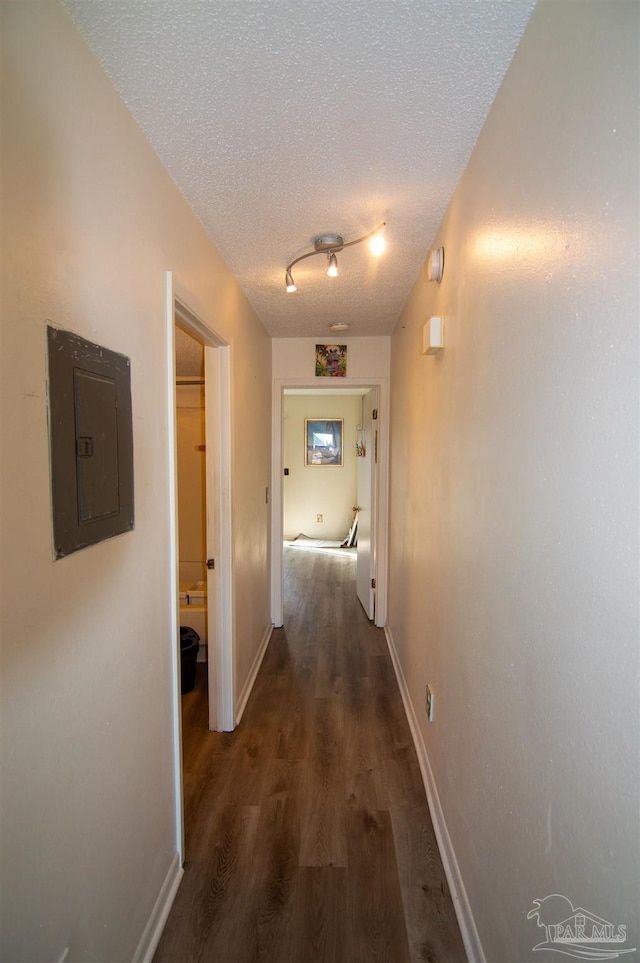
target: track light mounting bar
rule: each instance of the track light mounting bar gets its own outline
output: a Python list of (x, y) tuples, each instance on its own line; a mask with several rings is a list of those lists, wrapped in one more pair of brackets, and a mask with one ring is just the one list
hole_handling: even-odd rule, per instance
[(355, 245), (367, 240), (378, 233), (386, 226), (386, 222), (381, 222), (375, 229), (351, 241), (345, 242), (343, 236), (336, 234), (327, 234), (321, 235), (314, 239), (314, 249), (293, 259), (286, 267), (286, 283), (288, 293), (296, 290), (291, 271), (294, 265), (307, 258), (320, 254), (331, 256), (347, 247)]

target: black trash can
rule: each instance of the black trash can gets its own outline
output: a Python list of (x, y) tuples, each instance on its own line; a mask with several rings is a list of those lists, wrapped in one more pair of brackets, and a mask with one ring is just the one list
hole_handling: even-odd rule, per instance
[(192, 691), (195, 685), (196, 665), (200, 639), (199, 635), (193, 628), (186, 626), (181, 626), (180, 633), (181, 675), (181, 690), (182, 694)]

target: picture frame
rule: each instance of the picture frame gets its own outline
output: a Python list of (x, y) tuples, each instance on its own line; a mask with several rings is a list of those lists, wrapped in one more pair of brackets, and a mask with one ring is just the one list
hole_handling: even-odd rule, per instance
[(343, 467), (343, 419), (305, 419), (304, 435), (305, 467)]
[(346, 377), (347, 369), (347, 345), (329, 344), (316, 344), (316, 358), (315, 371), (316, 377)]

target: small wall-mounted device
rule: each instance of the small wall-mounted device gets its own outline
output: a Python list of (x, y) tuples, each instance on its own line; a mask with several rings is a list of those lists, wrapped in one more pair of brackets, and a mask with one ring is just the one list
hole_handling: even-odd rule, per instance
[(427, 279), (431, 282), (435, 282), (439, 283), (442, 281), (444, 269), (444, 247), (430, 249), (427, 260)]
[(425, 707), (427, 715), (428, 721), (433, 723), (434, 717), (434, 696), (433, 689), (431, 685), (427, 683), (426, 686), (426, 698)]
[(434, 316), (429, 318), (424, 322), (422, 336), (422, 354), (437, 354), (444, 346), (444, 319), (439, 316)]

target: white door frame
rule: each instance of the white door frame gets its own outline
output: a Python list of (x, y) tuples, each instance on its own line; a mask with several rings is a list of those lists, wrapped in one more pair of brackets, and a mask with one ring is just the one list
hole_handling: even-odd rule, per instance
[[(184, 863), (184, 839), (180, 671), (179, 658), (179, 598), (176, 404), (175, 353), (175, 320), (205, 346), (205, 377), (215, 371), (215, 397), (207, 399), (206, 422), (214, 427), (211, 437), (216, 439), (214, 450), (207, 453), (207, 477), (215, 474), (216, 562), (215, 596), (207, 602), (214, 609), (216, 646), (214, 653), (209, 646), (209, 676), (215, 685), (214, 717), (209, 719), (209, 727), (227, 732), (235, 727), (234, 710), (234, 664), (235, 628), (233, 616), (231, 510), (231, 348), (214, 330), (187, 306), (187, 298), (177, 295), (172, 272), (166, 272), (167, 424), (169, 462), (168, 471), (169, 482), (168, 503), (169, 527), (169, 583), (168, 590), (172, 631), (170, 641), (171, 651), (175, 805), (176, 809), (176, 837), (180, 864)], [(206, 351), (207, 346), (217, 350)]]
[(329, 378), (330, 384), (319, 384), (317, 378), (299, 379), (274, 379), (273, 386), (272, 421), (272, 512), (271, 545), (271, 601), (272, 621), (276, 627), (282, 626), (284, 617), (283, 558), (283, 398), (285, 389), (298, 388), (313, 389), (319, 393), (327, 389), (346, 388), (378, 389), (378, 458), (375, 470), (375, 481), (377, 493), (375, 528), (375, 559), (376, 603), (375, 626), (385, 627), (387, 614), (388, 499), (389, 479), (389, 382), (387, 378), (356, 379), (350, 378), (340, 379), (339, 386)]

